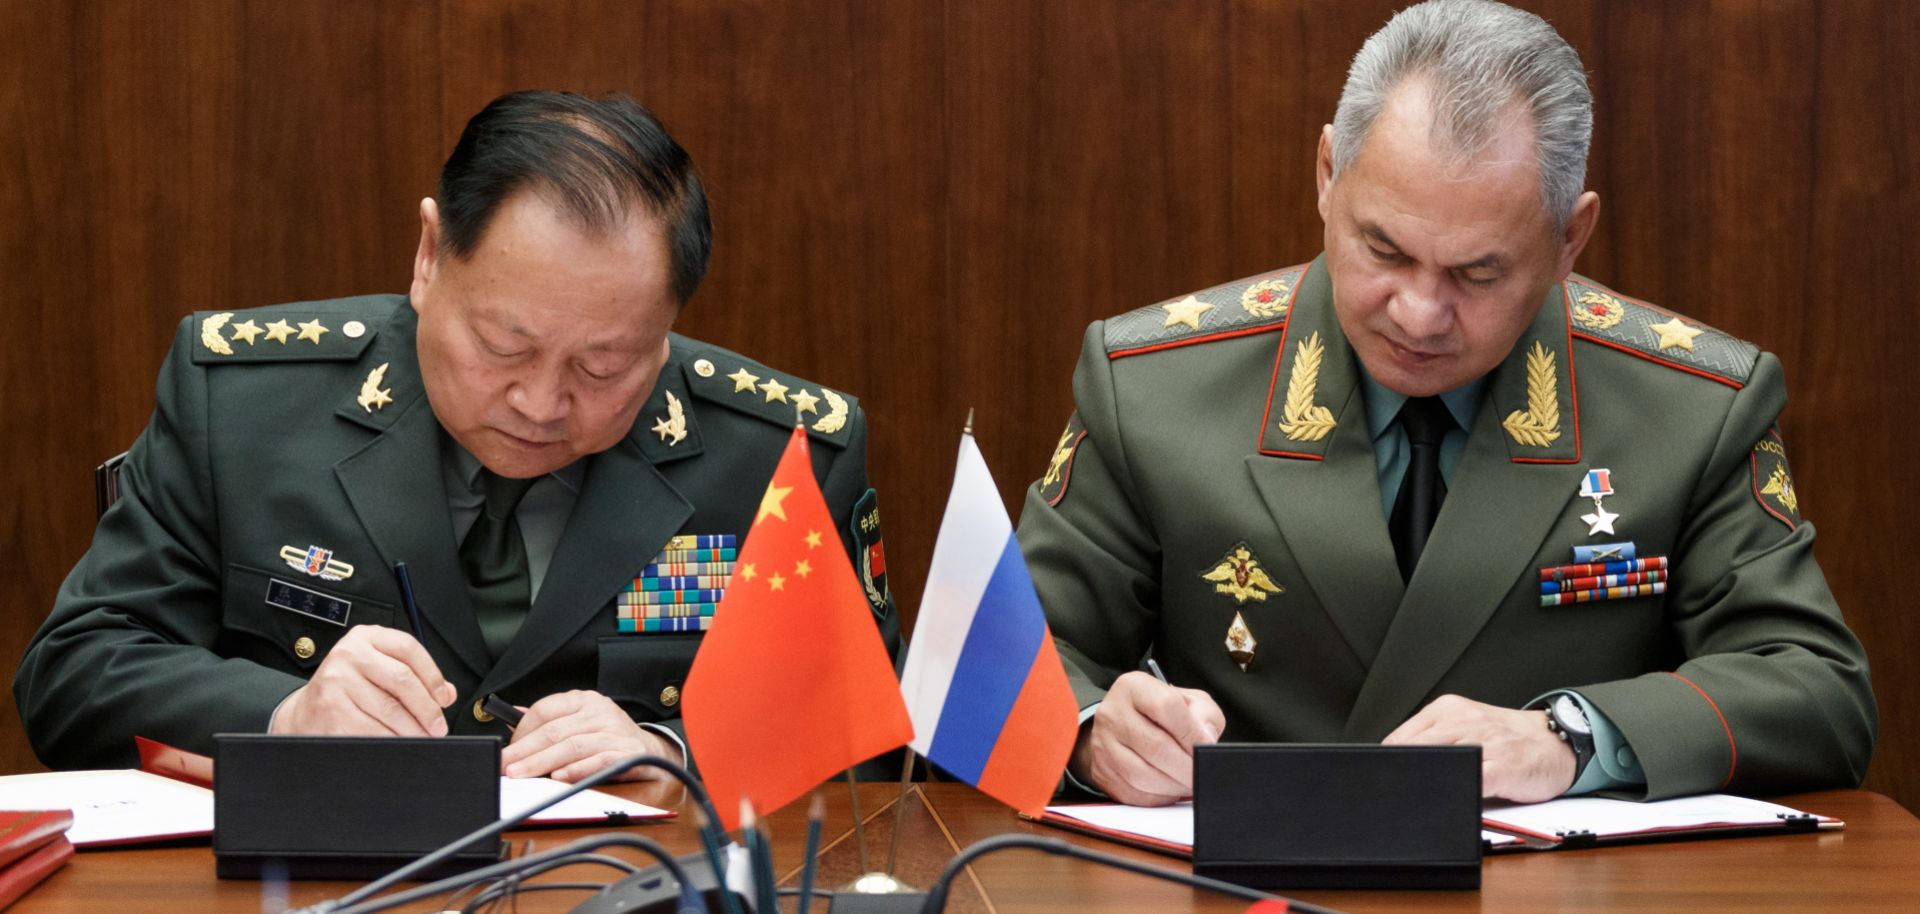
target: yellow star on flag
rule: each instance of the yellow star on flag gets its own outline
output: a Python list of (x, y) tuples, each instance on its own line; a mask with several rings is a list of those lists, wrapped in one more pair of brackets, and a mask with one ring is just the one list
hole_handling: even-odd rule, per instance
[(270, 322), (266, 327), (266, 338), (271, 341), (280, 343), (284, 345), (293, 334), (293, 328), (285, 319)]
[(759, 387), (766, 394), (766, 402), (787, 402), (786, 392), (789, 388), (774, 378), (770, 378)]
[(308, 322), (302, 322), (298, 325), (301, 329), (297, 337), (301, 340), (309, 340), (318, 346), (322, 334), (330, 331), (316, 319)]
[(805, 541), (809, 548), (816, 548), (820, 546), (822, 542), (822, 534), (816, 530), (809, 530), (805, 537)]
[(757, 576), (757, 571), (754, 564), (749, 563), (742, 566), (739, 570), (739, 574), (743, 580), (751, 581)]
[(1184, 324), (1195, 330), (1199, 329), (1200, 318), (1206, 312), (1213, 309), (1214, 305), (1202, 302), (1191, 294), (1178, 301), (1161, 305), (1168, 313), (1162, 327), (1171, 327), (1177, 324)]
[(776, 573), (768, 578), (771, 591), (780, 591), (784, 589), (785, 578)]
[(786, 497), (793, 491), (793, 487), (769, 486), (764, 495), (755, 520), (756, 525), (770, 513), (783, 521), (787, 519), (783, 503)]
[(793, 395), (791, 399), (796, 406), (798, 413), (818, 413), (817, 407), (818, 397), (812, 394), (803, 388)]
[(811, 568), (810, 563), (804, 560), (797, 561), (794, 573), (803, 578), (807, 577), (811, 572)]
[(1677, 317), (1673, 317), (1666, 323), (1649, 325), (1649, 329), (1658, 334), (1658, 348), (1663, 351), (1674, 346), (1678, 346), (1689, 351), (1694, 351), (1693, 339), (1704, 331), (1699, 328), (1688, 326)]
[(250, 345), (254, 344), (255, 338), (263, 331), (254, 321), (250, 319), (239, 324), (232, 325), (232, 338), (246, 342)]
[(744, 367), (726, 376), (736, 384), (733, 392), (749, 392), (755, 389), (759, 376), (749, 373)]

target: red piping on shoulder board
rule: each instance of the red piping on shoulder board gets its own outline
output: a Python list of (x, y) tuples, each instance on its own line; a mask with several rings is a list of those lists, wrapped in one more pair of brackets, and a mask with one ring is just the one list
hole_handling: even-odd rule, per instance
[[(1593, 343), (1615, 349), (1633, 356), (1727, 385), (1736, 390), (1743, 389), (1744, 384), (1718, 375), (1695, 368), (1582, 332), (1575, 331), (1574, 335)], [(1606, 287), (1596, 285), (1608, 294), (1673, 319), (1680, 317), (1676, 313), (1645, 301), (1625, 295)], [(1567, 299), (1570, 309), (1572, 300), (1569, 295)], [(1567, 281), (1563, 279), (1563, 290)]]
[(1135, 348), (1112, 351), (1108, 355), (1111, 360), (1211, 341), (1270, 332), (1284, 328), (1286, 322), (1284, 320), (1277, 324), (1253, 326), (1164, 342)]
[(1695, 690), (1709, 705), (1722, 725), (1729, 743), (1730, 757), (1730, 766), (1726, 777), (1719, 787), (1724, 788), (1732, 782), (1737, 765), (1737, 746), (1726, 719), (1716, 703), (1705, 691), (1692, 681), (1677, 673), (1668, 673)]

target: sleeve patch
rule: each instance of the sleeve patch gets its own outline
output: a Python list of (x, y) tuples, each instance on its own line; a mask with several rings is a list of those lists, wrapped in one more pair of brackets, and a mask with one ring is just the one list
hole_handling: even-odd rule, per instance
[(1801, 521), (1798, 499), (1789, 468), (1783, 442), (1776, 427), (1758, 441), (1750, 457), (1752, 476), (1752, 491), (1761, 508), (1791, 529), (1796, 528)]
[(870, 487), (855, 505), (849, 525), (849, 531), (855, 552), (855, 562), (864, 593), (877, 618), (884, 620), (891, 602), (891, 596), (887, 581), (877, 496), (877, 491)]
[(1081, 442), (1087, 434), (1084, 424), (1076, 411), (1071, 417), (1057, 444), (1046, 471), (1040, 481), (1040, 494), (1048, 505), (1055, 506), (1064, 498), (1071, 475), (1073, 462)]

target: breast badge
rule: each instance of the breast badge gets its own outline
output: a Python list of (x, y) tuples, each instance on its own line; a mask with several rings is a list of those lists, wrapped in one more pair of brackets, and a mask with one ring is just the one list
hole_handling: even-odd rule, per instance
[(311, 576), (330, 581), (340, 581), (351, 577), (356, 569), (353, 565), (334, 558), (333, 550), (311, 545), (303, 549), (288, 545), (280, 548), (278, 554), (287, 566)]
[(1540, 569), (1541, 606), (1546, 607), (1582, 602), (1615, 600), (1662, 594), (1666, 591), (1669, 564), (1667, 556), (1652, 556), (1645, 558), (1544, 567)]
[(1240, 612), (1236, 611), (1233, 621), (1228, 630), (1225, 644), (1230, 659), (1244, 672), (1248, 672), (1255, 659), (1258, 644)]
[(1580, 516), (1581, 520), (1589, 525), (1588, 535), (1615, 534), (1613, 522), (1621, 516), (1607, 510), (1602, 502), (1604, 498), (1615, 494), (1611, 481), (1611, 470), (1603, 468), (1589, 470), (1582, 482), (1578, 495), (1593, 500), (1594, 512)]
[(1275, 583), (1260, 566), (1259, 562), (1243, 541), (1236, 545), (1214, 566), (1201, 574), (1202, 579), (1213, 582), (1215, 592), (1233, 597), (1237, 604), (1243, 604), (1249, 599), (1264, 601), (1269, 594), (1283, 593), (1284, 589)]

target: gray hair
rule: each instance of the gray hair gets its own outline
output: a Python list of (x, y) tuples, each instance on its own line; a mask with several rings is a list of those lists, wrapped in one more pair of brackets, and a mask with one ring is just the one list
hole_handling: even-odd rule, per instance
[(1579, 55), (1539, 16), (1488, 0), (1430, 0), (1400, 11), (1365, 43), (1352, 62), (1334, 119), (1332, 149), (1334, 176), (1351, 165), (1392, 93), (1410, 78), (1426, 79), (1433, 97), (1430, 137), (1435, 146), (1461, 165), (1473, 160), (1492, 142), (1499, 115), (1512, 104), (1524, 104), (1532, 117), (1543, 205), (1562, 230), (1584, 187), (1592, 123), (1592, 99)]

